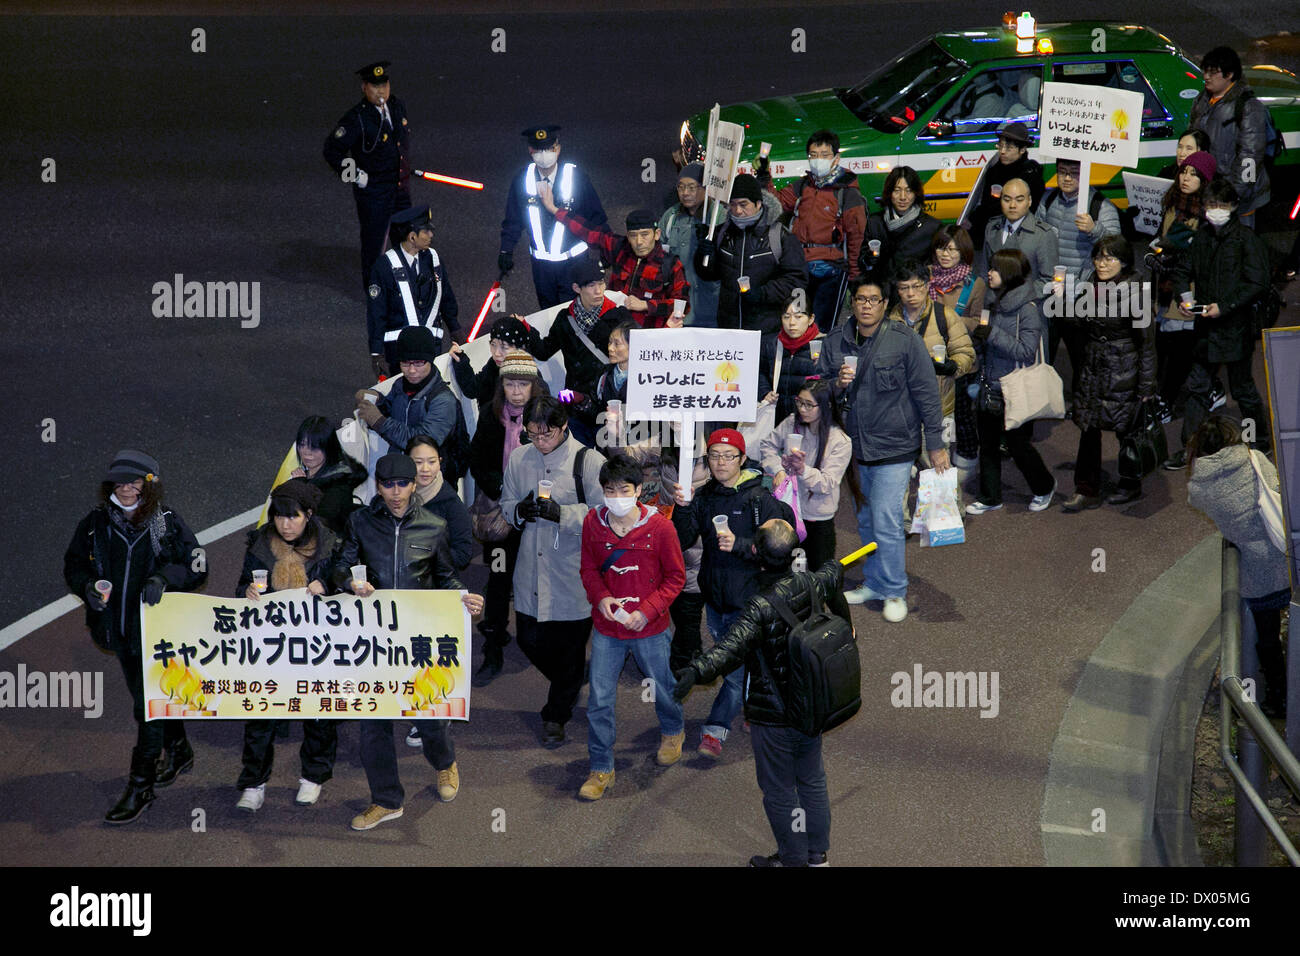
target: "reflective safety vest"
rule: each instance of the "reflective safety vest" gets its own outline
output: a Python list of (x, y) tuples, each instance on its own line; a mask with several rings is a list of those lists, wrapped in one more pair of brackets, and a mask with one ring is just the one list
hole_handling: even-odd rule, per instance
[[(548, 247), (543, 234), (540, 202), (537, 198), (536, 163), (530, 163), (525, 172), (525, 190), (528, 196), (528, 216), (532, 234), (531, 257), (544, 261), (564, 261), (587, 251), (587, 244), (580, 241), (566, 251), (562, 249), (567, 230), (562, 222), (555, 222)], [(575, 163), (565, 163), (562, 170), (555, 195), (556, 205), (569, 208), (573, 198), (572, 192)]]
[[(402, 298), (408, 326), (417, 327), (423, 324), (428, 326), (436, 338), (442, 339), (445, 330), (438, 324), (438, 315), (442, 292), (442, 284), (434, 271), (436, 293), (427, 322), (421, 323), (418, 314), (414, 295), (412, 291), (409, 273), (400, 254), (396, 248), (391, 248), (385, 253), (391, 265)], [(402, 329), (385, 330), (384, 337), (385, 342), (397, 341)], [(430, 247), (433, 267), (436, 271), (440, 264), (440, 260), (435, 250)]]

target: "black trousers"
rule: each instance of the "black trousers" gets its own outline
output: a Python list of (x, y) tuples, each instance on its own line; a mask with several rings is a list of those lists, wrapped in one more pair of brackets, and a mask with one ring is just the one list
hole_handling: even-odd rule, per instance
[(1005, 430), (1003, 416), (979, 411), (978, 424), (980, 442), (979, 465), (980, 489), (979, 500), (986, 504), (1002, 504), (1002, 486), (1001, 479), (1002, 457), (999, 447), (1004, 435), (1013, 460), (1028, 482), (1032, 494), (1036, 496), (1048, 494), (1055, 483), (1040, 455), (1032, 444), (1032, 433), (1034, 422), (1030, 421), (1010, 430)]
[(412, 205), (407, 187), (399, 187), (395, 182), (386, 184), (376, 182), (372, 180), (365, 189), (352, 188), (359, 222), (362, 268), (363, 292), (369, 289), (371, 270), (376, 260), (383, 251), (388, 232), (389, 223), (393, 214)]
[(835, 556), (836, 538), (833, 518), (825, 520), (804, 520), (807, 536), (801, 546), (805, 551), (809, 570), (814, 571)]
[(1193, 330), (1170, 332), (1158, 331), (1156, 337), (1157, 365), (1157, 377), (1160, 397), (1171, 409), (1175, 407), (1178, 398), (1187, 380), (1194, 358), (1194, 353), (1197, 337)]
[[(267, 783), (271, 776), (274, 759), (273, 741), (278, 720), (246, 721), (243, 740), (242, 769), (236, 784), (237, 789), (253, 788)], [(306, 720), (302, 722), (304, 737), (300, 750), (302, 778), (321, 785), (331, 778), (337, 750), (337, 720)]]
[(674, 626), (674, 630), (670, 650), (670, 667), (674, 670), (683, 669), (702, 648), (702, 634), (701, 627), (705, 603), (703, 595), (698, 592), (690, 592), (682, 591), (670, 606), (670, 615)]
[[(403, 807), (404, 791), (400, 781), (393, 735), (393, 722), (389, 720), (360, 720), (360, 753), (370, 789), (372, 802), (387, 809), (397, 809)], [(425, 759), (437, 770), (447, 770), (456, 761), (449, 719), (427, 719), (412, 721), (419, 732)]]
[[(484, 620), (478, 627), (484, 638), (484, 657), (500, 661), (502, 656), (502, 650), (509, 642), (508, 622), (513, 583), (513, 575), (520, 545), (522, 532), (518, 529), (512, 529), (504, 541), (493, 544), (484, 544), (484, 560), (490, 570), (485, 592)], [(504, 559), (504, 570), (494, 570), (494, 564), (499, 567), (502, 555)]]
[(531, 258), (534, 285), (540, 309), (549, 308), (574, 298), (570, 276), (574, 261), (573, 258), (557, 262)]
[(1056, 354), (1061, 343), (1065, 344), (1071, 367), (1071, 379), (1070, 390), (1071, 396), (1077, 391), (1080, 373), (1084, 363), (1085, 333), (1073, 323), (1066, 323), (1054, 318), (1051, 326), (1046, 357), (1047, 364), (1054, 365)]
[[(1090, 428), (1081, 432), (1075, 468), (1075, 491), (1089, 497), (1098, 497), (1101, 491), (1101, 458), (1102, 430), (1098, 428)], [(1123, 490), (1141, 490), (1141, 478), (1119, 474), (1117, 468), (1118, 486)], [(1121, 443), (1124, 436), (1119, 436)]]
[(792, 728), (752, 724), (751, 735), (757, 781), (763, 796), (763, 807), (776, 841), (783, 866), (807, 866), (810, 853), (825, 853), (829, 848), (831, 817), (825, 770), (823, 765), (821, 736), (809, 737)]
[(591, 629), (591, 619), (540, 622), (534, 617), (516, 612), (517, 635), (518, 643), (530, 662), (551, 682), (547, 700), (541, 711), (542, 721), (563, 724), (570, 719), (584, 680), (587, 645)]
[(1267, 409), (1253, 379), (1252, 366), (1253, 349), (1244, 358), (1231, 362), (1210, 362), (1207, 357), (1207, 344), (1203, 337), (1197, 344), (1193, 363), (1187, 379), (1188, 397), (1181, 435), (1184, 446), (1209, 414), (1210, 392), (1221, 367), (1226, 367), (1229, 393), (1239, 406), (1243, 422), (1250, 418), (1255, 424), (1255, 447), (1261, 450), (1271, 448), (1271, 433)]
[(847, 270), (840, 268), (832, 274), (820, 277), (809, 275), (807, 294), (809, 298), (808, 307), (813, 313), (815, 322), (822, 331), (829, 332), (837, 323), (844, 300), (847, 287)]
[(958, 378), (955, 384), (956, 391), (954, 417), (956, 440), (952, 447), (952, 451), (963, 459), (972, 460), (978, 456), (979, 444), (977, 416), (974, 400), (968, 396), (967, 388), (972, 381), (978, 381), (978, 373)]
[(133, 716), (137, 724), (137, 741), (132, 753), (131, 774), (153, 781), (158, 759), (164, 748), (170, 749), (188, 742), (183, 721), (175, 719), (145, 721), (143, 670), (141, 656), (131, 652), (140, 645), (136, 638), (129, 650), (118, 650), (117, 656), (133, 699)]

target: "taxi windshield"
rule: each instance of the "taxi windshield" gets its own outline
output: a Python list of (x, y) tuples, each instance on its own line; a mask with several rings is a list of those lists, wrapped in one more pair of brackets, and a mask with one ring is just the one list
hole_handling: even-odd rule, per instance
[(838, 94), (843, 104), (860, 119), (881, 132), (896, 133), (909, 125), (966, 73), (968, 67), (932, 41), (926, 41), (882, 67), (859, 84)]

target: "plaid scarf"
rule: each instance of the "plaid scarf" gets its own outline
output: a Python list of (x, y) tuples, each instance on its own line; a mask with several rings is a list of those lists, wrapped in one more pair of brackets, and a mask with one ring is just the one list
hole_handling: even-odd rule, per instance
[(584, 333), (590, 332), (600, 316), (603, 305), (603, 301), (593, 309), (586, 309), (579, 298), (575, 297), (572, 302), (573, 316), (578, 325)]
[(931, 273), (929, 294), (932, 300), (938, 301), (942, 296), (963, 285), (971, 272), (971, 267), (962, 261), (956, 265), (946, 269), (935, 264), (931, 268)]

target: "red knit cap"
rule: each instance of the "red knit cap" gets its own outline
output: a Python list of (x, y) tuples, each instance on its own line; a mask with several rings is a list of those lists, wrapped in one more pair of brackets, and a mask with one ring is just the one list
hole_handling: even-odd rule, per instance
[(743, 456), (746, 450), (743, 436), (736, 429), (720, 429), (715, 431), (709, 436), (707, 444), (709, 448), (716, 444), (722, 444), (735, 446)]

